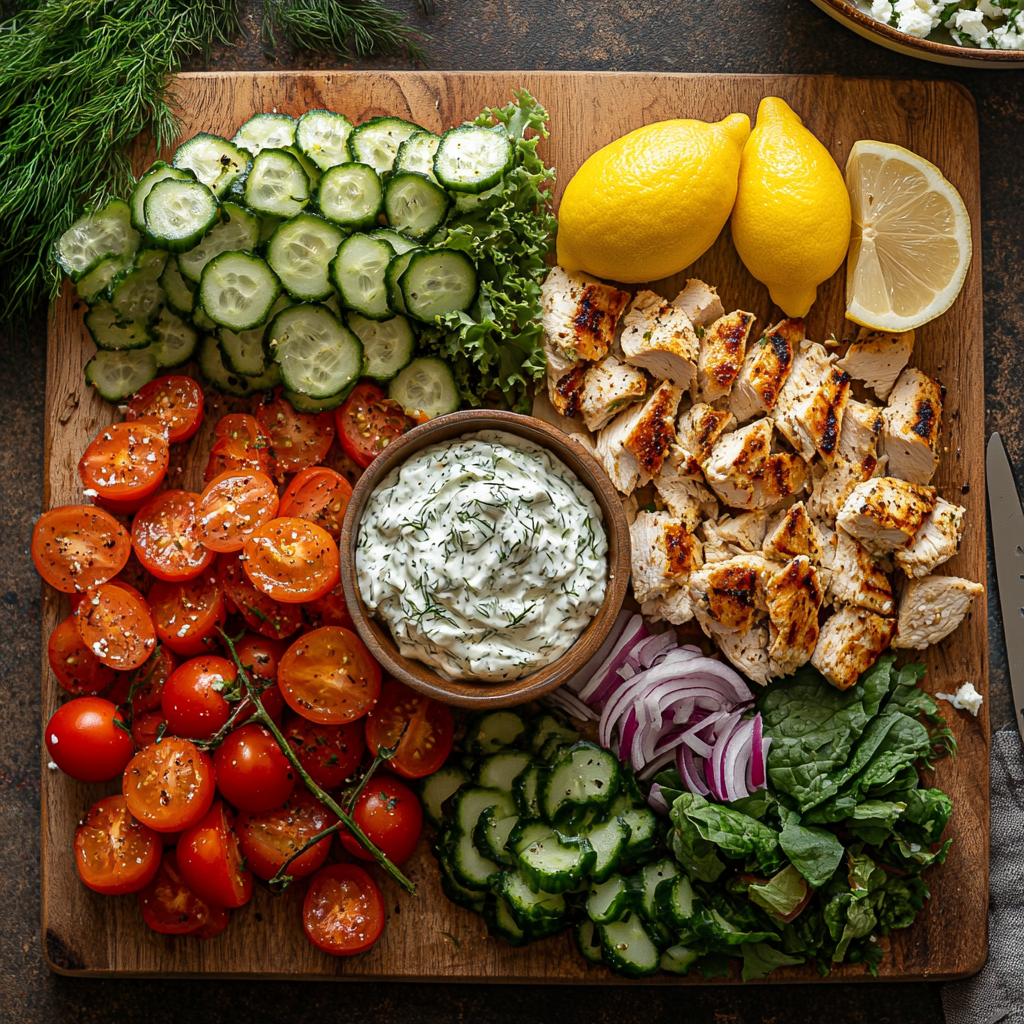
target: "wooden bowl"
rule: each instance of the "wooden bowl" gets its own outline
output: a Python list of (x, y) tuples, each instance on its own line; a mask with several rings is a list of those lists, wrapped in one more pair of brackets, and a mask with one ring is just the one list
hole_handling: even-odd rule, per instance
[[(606, 638), (623, 604), (630, 573), (629, 529), (618, 494), (598, 462), (579, 444), (569, 440), (563, 432), (533, 417), (498, 411), (462, 411), (443, 416), (415, 428), (391, 445), (368, 468), (356, 486), (345, 516), (341, 536), (341, 578), (346, 602), (359, 635), (386, 672), (415, 690), (446, 703), (479, 709), (495, 709), (519, 704), (541, 696), (568, 680), (592, 658)], [(608, 560), (609, 572), (604, 600), (597, 614), (570, 649), (556, 661), (521, 679), (501, 683), (448, 681), (421, 662), (401, 656), (386, 625), (368, 615), (358, 588), (355, 557), (359, 528), (370, 495), (390, 471), (427, 446), (486, 430), (506, 431), (542, 446), (563, 461), (593, 494), (602, 511), (609, 544)]]

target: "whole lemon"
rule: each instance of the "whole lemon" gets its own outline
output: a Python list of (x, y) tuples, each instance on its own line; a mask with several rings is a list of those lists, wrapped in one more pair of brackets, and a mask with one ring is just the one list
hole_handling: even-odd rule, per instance
[(583, 271), (598, 277), (629, 283), (656, 281), (684, 270), (712, 245), (726, 223), (735, 200), (741, 153), (750, 131), (748, 116), (734, 113), (718, 123), (678, 119), (654, 123), (631, 132), (592, 154), (568, 183), (560, 205), (557, 250), (559, 264), (569, 271)]
[(754, 277), (768, 286), (772, 300), (790, 317), (804, 317), (816, 299), (817, 285), (831, 277), (842, 264), (847, 251), (851, 228), (851, 204), (843, 175), (827, 149), (803, 124), (800, 118), (782, 99), (767, 96), (759, 105), (756, 124), (743, 149), (736, 201), (731, 220), (732, 239), (743, 262)]

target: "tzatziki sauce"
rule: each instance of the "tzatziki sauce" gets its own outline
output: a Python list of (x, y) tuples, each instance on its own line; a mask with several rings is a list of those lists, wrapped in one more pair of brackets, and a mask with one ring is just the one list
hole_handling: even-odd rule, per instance
[(355, 558), (359, 590), (369, 612), (386, 622), (402, 655), (423, 662), (449, 679), (493, 682), (514, 680), (548, 665), (567, 651), (596, 615), (604, 599), (608, 569), (608, 543), (601, 510), (593, 495), (564, 463), (542, 447), (505, 431), (483, 431), (424, 448), (389, 473), (372, 494), (360, 525)]

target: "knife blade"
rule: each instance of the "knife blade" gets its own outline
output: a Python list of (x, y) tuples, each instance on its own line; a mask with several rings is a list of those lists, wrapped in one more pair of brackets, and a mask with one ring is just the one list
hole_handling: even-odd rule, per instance
[(1000, 435), (996, 431), (989, 439), (986, 455), (986, 475), (999, 595), (1009, 667), (1012, 696), (1018, 728), (1024, 741), (1024, 512), (1009, 459)]

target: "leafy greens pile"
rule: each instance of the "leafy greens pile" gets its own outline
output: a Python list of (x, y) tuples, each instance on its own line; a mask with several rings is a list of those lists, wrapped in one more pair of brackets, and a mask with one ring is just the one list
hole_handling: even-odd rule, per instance
[(661, 773), (657, 779), (671, 807), (670, 847), (694, 886), (693, 945), (704, 953), (696, 965), (705, 975), (728, 972), (728, 956), (743, 955), (743, 980), (763, 977), (776, 967), (815, 958), (819, 972), (826, 975), (832, 962), (864, 963), (874, 975), (884, 955), (876, 939), (911, 924), (930, 893), (920, 871), (945, 860), (950, 841), (938, 845), (953, 806), (942, 790), (921, 788), (916, 766), (954, 751), (956, 745), (934, 700), (917, 686), (926, 669), (918, 663), (896, 670), (894, 656), (885, 656), (850, 689), (838, 692), (810, 665), (767, 690), (757, 701), (771, 745), (768, 760), (769, 788), (729, 805), (714, 804), (684, 789), (676, 772)]

